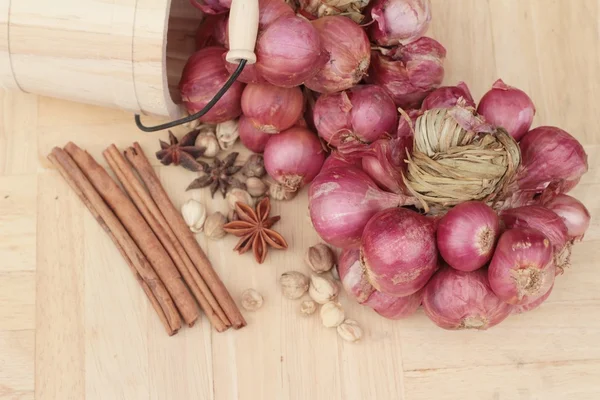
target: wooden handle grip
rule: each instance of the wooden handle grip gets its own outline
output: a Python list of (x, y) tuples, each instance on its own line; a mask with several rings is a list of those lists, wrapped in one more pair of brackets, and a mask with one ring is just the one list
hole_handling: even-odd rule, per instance
[(254, 52), (258, 30), (259, 9), (258, 0), (233, 0), (231, 6), (229, 20), (229, 51), (226, 56), (227, 61), (233, 63), (238, 63), (242, 59), (246, 59), (248, 64), (254, 64), (256, 61), (256, 56)]

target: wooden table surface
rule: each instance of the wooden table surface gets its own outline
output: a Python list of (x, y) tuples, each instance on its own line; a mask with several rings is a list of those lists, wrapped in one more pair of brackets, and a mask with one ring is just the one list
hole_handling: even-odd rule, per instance
[[(128, 113), (13, 92), (0, 93), (0, 399), (112, 400), (271, 399), (483, 400), (488, 399), (596, 400), (600, 398), (600, 224), (600, 164), (600, 111), (600, 2), (593, 0), (434, 0), (434, 20), (429, 33), (447, 46), (446, 84), (466, 80), (477, 100), (498, 76), (529, 93), (537, 106), (535, 124), (560, 125), (585, 144), (591, 168), (573, 192), (592, 212), (592, 225), (584, 241), (574, 248), (573, 267), (557, 280), (552, 296), (539, 310), (513, 317), (487, 332), (448, 332), (434, 326), (421, 312), (403, 321), (391, 322), (341, 297), (348, 314), (366, 328), (366, 337), (358, 344), (346, 344), (332, 331), (321, 326), (318, 317), (304, 318), (298, 314), (298, 302), (282, 299), (276, 282), (282, 272), (294, 269), (307, 271), (301, 259), (306, 248), (318, 241), (307, 217), (306, 190), (294, 201), (274, 205), (283, 218), (277, 227), (291, 244), (288, 252), (272, 252), (264, 265), (256, 265), (249, 255), (232, 254), (235, 237), (208, 243), (200, 233), (198, 239), (236, 299), (245, 288), (253, 287), (265, 296), (264, 308), (246, 315), (249, 325), (242, 331), (214, 332), (205, 319), (192, 329), (185, 329), (169, 339), (112, 242), (44, 158), (53, 146), (72, 140), (101, 160), (101, 152), (110, 142), (122, 147), (138, 140), (148, 152), (154, 151), (164, 133), (149, 135), (137, 132)], [(205, 192), (188, 194), (183, 190), (195, 175), (179, 168), (156, 168), (169, 194), (178, 205), (191, 196), (205, 200), (211, 210), (224, 209), (222, 202), (210, 202)]]

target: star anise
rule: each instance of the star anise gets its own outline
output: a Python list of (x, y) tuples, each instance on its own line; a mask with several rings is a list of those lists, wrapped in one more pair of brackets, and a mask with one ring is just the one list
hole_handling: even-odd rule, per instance
[(178, 140), (173, 133), (169, 131), (169, 143), (159, 140), (161, 148), (162, 149), (156, 152), (156, 157), (165, 165), (180, 165), (189, 170), (194, 171), (200, 171), (202, 168), (196, 159), (202, 156), (207, 149), (204, 147), (195, 146), (195, 142), (200, 130), (194, 130), (185, 135), (181, 140)]
[(211, 195), (213, 198), (216, 191), (220, 190), (224, 198), (229, 188), (235, 187), (245, 189), (245, 184), (233, 176), (241, 170), (242, 166), (238, 166), (234, 165), (239, 153), (233, 151), (222, 160), (215, 158), (212, 165), (202, 161), (197, 161), (200, 167), (197, 171), (203, 171), (203, 175), (191, 182), (185, 191), (200, 188), (210, 187)]
[(242, 254), (247, 252), (251, 247), (256, 260), (259, 264), (263, 263), (267, 255), (269, 247), (280, 249), (287, 249), (288, 245), (283, 236), (274, 230), (270, 229), (276, 222), (280, 220), (280, 216), (269, 217), (271, 207), (269, 197), (266, 197), (260, 201), (254, 210), (249, 206), (241, 202), (237, 202), (235, 207), (239, 220), (233, 221), (224, 225), (224, 230), (241, 238), (233, 250)]

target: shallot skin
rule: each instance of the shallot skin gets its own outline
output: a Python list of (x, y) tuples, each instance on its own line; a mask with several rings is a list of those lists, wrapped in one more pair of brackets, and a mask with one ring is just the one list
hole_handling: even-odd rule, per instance
[(430, 0), (374, 0), (370, 7), (370, 14), (375, 22), (370, 27), (370, 37), (378, 44), (384, 46), (390, 46), (400, 44), (406, 44), (417, 39), (427, 31), (431, 20), (431, 4)]
[(245, 147), (255, 153), (263, 153), (267, 143), (271, 136), (271, 135), (260, 130), (255, 127), (250, 118), (243, 115), (241, 115), (238, 124), (238, 128), (240, 140)]
[(424, 289), (422, 305), (426, 314), (435, 324), (444, 329), (451, 330), (473, 329), (480, 330), (485, 330), (498, 324), (507, 318), (514, 307), (504, 302), (492, 291), (486, 271), (482, 269), (469, 272), (459, 271), (449, 267), (445, 267), (436, 272)]
[(534, 229), (522, 229), (516, 228), (505, 231), (500, 238), (488, 270), (490, 285), (495, 294), (505, 302), (514, 305), (523, 305), (535, 301), (544, 295), (554, 283), (554, 278), (556, 274), (556, 269), (553, 259), (553, 252), (551, 243), (542, 233)]
[(321, 42), (324, 50), (329, 56), (328, 62), (312, 77), (305, 82), (305, 86), (314, 91), (321, 93), (333, 93), (351, 88), (361, 80), (367, 71), (370, 63), (370, 42), (364, 30), (357, 24), (349, 18), (339, 15), (321, 17), (311, 23), (319, 31)]
[[(226, 82), (229, 76), (222, 57), (226, 50), (221, 47), (206, 47), (192, 54), (184, 68), (179, 85), (183, 103), (190, 114), (198, 112), (210, 101)], [(236, 81), (210, 111), (200, 118), (200, 122), (213, 123), (221, 123), (238, 117), (241, 113), (241, 97), (245, 84)]]
[(528, 132), (519, 143), (522, 161), (518, 174), (518, 186), (520, 190), (537, 192), (541, 192), (552, 184), (559, 184), (560, 192), (568, 192), (588, 170), (587, 155), (582, 145), (572, 136), (567, 132), (559, 128), (550, 126), (540, 126)]
[(414, 314), (421, 305), (424, 289), (421, 289), (415, 293), (402, 297), (396, 297), (375, 290), (363, 304), (370, 307), (376, 312), (387, 319), (396, 320), (402, 319)]
[(548, 299), (548, 298), (551, 294), (554, 287), (553, 285), (548, 291), (546, 291), (548, 292), (538, 299), (532, 302), (522, 305), (514, 306), (512, 313), (515, 314), (519, 314), (533, 310), (537, 308)]
[(369, 280), (374, 287), (381, 292), (395, 296), (407, 296), (416, 292), (424, 286), (437, 269), (438, 255), (435, 237), (435, 224), (432, 220), (411, 210), (404, 208), (391, 208), (375, 214), (369, 221), (363, 231), (361, 243), (361, 262)]
[(441, 218), (437, 227), (437, 243), (441, 256), (451, 267), (463, 271), (472, 271), (482, 267), (491, 259), (494, 252), (494, 247), (499, 231), (499, 219), (493, 209), (483, 202), (475, 201), (469, 201), (457, 205)]
[(309, 183), (317, 176), (325, 159), (325, 155), (317, 136), (305, 128), (299, 127), (293, 127), (283, 132), (272, 136), (268, 141), (265, 147), (264, 154), (264, 163), (266, 171), (271, 177), (291, 190), (296, 190)]
[(504, 128), (516, 141), (520, 141), (528, 131), (531, 126), (536, 111), (533, 102), (526, 93), (519, 89), (507, 85), (499, 78), (493, 85), (491, 89), (482, 97), (477, 108), (477, 112), (485, 117), (486, 121), (496, 126)]
[(422, 111), (437, 108), (450, 108), (456, 106), (461, 100), (466, 106), (475, 107), (475, 103), (468, 87), (464, 82), (460, 82), (455, 86), (445, 86), (436, 89), (428, 95), (423, 101), (421, 108)]
[(568, 231), (564, 221), (560, 218), (558, 214), (543, 206), (537, 205), (529, 205), (506, 210), (501, 213), (501, 218), (505, 227), (509, 229), (516, 228), (531, 228), (540, 231), (550, 242), (556, 250), (560, 250), (567, 244), (568, 238)]
[(302, 92), (299, 87), (287, 88), (279, 87), (269, 84), (248, 84), (244, 89), (241, 100), (241, 105), (243, 113), (246, 117), (250, 118), (255, 128), (270, 134), (278, 133), (291, 127), (302, 117), (304, 100)]
[(556, 213), (563, 221), (567, 229), (567, 234), (570, 240), (579, 240), (583, 239), (585, 233), (589, 227), (590, 223), (590, 214), (586, 207), (578, 200), (566, 194), (560, 194), (551, 197), (548, 201), (544, 202), (544, 206)]
[(284, 16), (274, 21), (263, 31), (258, 35), (256, 49), (257, 60), (256, 65), (257, 70), (263, 78), (273, 85), (284, 87), (292, 87), (300, 85), (313, 76), (327, 63), (327, 54), (323, 51), (319, 33), (308, 21), (296, 16), (288, 17)]
[(400, 45), (392, 49), (372, 51), (370, 68), (365, 80), (370, 83), (378, 84), (386, 89), (398, 107), (407, 108), (419, 108), (424, 98), (442, 83), (444, 72), (443, 62), (446, 55), (446, 49), (438, 42), (426, 36), (404, 46)]
[(367, 301), (375, 290), (368, 280), (360, 263), (360, 252), (357, 248), (343, 250), (338, 260), (338, 273), (343, 286), (347, 294), (359, 303), (363, 303)]

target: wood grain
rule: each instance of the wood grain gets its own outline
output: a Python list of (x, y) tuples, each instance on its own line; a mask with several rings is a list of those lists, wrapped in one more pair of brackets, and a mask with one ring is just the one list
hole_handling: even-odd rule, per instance
[[(231, 251), (238, 238), (209, 241), (201, 234), (195, 236), (236, 300), (250, 286), (264, 295), (265, 305), (257, 312), (244, 312), (248, 327), (217, 335), (205, 319), (169, 339), (148, 302), (108, 238), (56, 172), (44, 160), (51, 147), (73, 140), (103, 163), (101, 152), (112, 141), (121, 149), (137, 140), (150, 157), (165, 133), (145, 134), (135, 130), (130, 113), (14, 92), (0, 92), (0, 399), (77, 400), (89, 399), (326, 400), (517, 400), (595, 400), (600, 398), (600, 295), (598, 291), (600, 248), (600, 133), (600, 114), (594, 108), (600, 101), (600, 0), (432, 0), (434, 13), (431, 32), (447, 49), (445, 85), (465, 80), (477, 101), (498, 77), (529, 92), (537, 107), (535, 123), (561, 126), (579, 139), (588, 153), (590, 169), (572, 194), (584, 202), (594, 218), (584, 241), (575, 245), (571, 268), (558, 279), (552, 295), (539, 310), (512, 317), (488, 332), (447, 332), (436, 327), (420, 312), (404, 321), (389, 321), (341, 296), (346, 312), (366, 329), (364, 339), (354, 345), (341, 341), (334, 330), (323, 328), (317, 316), (299, 316), (299, 302), (282, 298), (277, 282), (281, 273), (290, 270), (308, 271), (302, 260), (305, 249), (319, 241), (307, 216), (306, 190), (289, 203), (274, 203), (273, 212), (283, 217), (275, 227), (290, 243), (289, 251), (271, 251), (264, 265), (257, 265), (250, 255), (239, 256)], [(210, 212), (227, 210), (218, 193), (212, 201), (207, 191), (183, 191), (197, 175), (179, 168), (163, 166), (151, 159), (159, 178), (178, 209), (189, 197), (203, 201)], [(160, 61), (151, 42), (155, 23), (144, 27), (143, 20), (138, 29), (148, 32), (149, 41), (139, 42), (139, 80), (153, 86), (152, 65)], [(178, 10), (172, 19), (183, 26), (170, 36), (176, 44), (169, 56), (176, 61), (190, 43), (183, 32), (191, 22)], [(148, 5), (148, 21), (157, 19), (161, 0), (137, 0)], [(3, 60), (1, 39), (4, 27), (0, 18), (0, 64)], [(124, 0), (104, 3), (129, 4)], [(179, 137), (184, 129), (174, 130)]]

